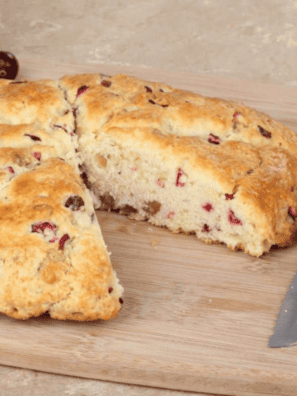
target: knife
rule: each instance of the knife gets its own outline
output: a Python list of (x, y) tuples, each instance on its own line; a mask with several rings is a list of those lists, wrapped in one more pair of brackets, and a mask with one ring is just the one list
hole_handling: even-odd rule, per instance
[(274, 328), (274, 334), (270, 338), (268, 346), (272, 348), (281, 347), (288, 347), (292, 346), (297, 345), (297, 271), (291, 284), (283, 302)]

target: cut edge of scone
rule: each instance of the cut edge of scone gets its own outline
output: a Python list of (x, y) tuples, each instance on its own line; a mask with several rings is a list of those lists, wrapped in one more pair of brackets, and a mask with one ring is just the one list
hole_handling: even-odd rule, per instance
[[(98, 206), (102, 209), (114, 210), (138, 220), (147, 220), (155, 225), (164, 226), (175, 232), (195, 233), (199, 239), (207, 243), (224, 243), (232, 250), (242, 250), (258, 258), (275, 244), (281, 246), (289, 244), (296, 229), (295, 219), (297, 210), (296, 189), (296, 173), (297, 165), (293, 154), (297, 153), (297, 139), (294, 133), (264, 114), (235, 103), (213, 98), (208, 98), (174, 89), (161, 84), (142, 81), (132, 77), (117, 74), (107, 80), (81, 75), (77, 86), (75, 78), (71, 78), (72, 97), (77, 108), (77, 128), (79, 144), (79, 155), (83, 164), (85, 182), (93, 191)], [(66, 87), (69, 82), (69, 76), (63, 80)], [(259, 184), (263, 183), (269, 179), (264, 189)], [(188, 209), (195, 204), (196, 210)], [(191, 186), (190, 190), (183, 187), (187, 185)], [(199, 198), (202, 191), (205, 198)]]

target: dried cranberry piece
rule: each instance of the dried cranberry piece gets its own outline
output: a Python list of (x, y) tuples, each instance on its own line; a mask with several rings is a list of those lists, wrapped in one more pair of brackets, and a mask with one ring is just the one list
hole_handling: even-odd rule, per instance
[(208, 140), (209, 143), (218, 144), (222, 143), (221, 142), (219, 137), (211, 133), (210, 134)]
[(258, 124), (258, 129), (262, 136), (264, 136), (266, 138), (271, 138), (272, 136), (271, 132), (270, 132), (266, 130), (262, 127), (259, 125)]
[(41, 153), (39, 152), (33, 152), (33, 156), (38, 160), (40, 161), (41, 159)]
[(172, 211), (167, 214), (167, 218), (173, 218), (175, 214), (175, 213), (176, 212)]
[(226, 200), (230, 200), (234, 199), (234, 194), (225, 194)]
[(124, 302), (122, 298), (119, 298), (119, 301), (122, 305), (123, 303)]
[(185, 183), (179, 181), (179, 179), (180, 179), (183, 174), (184, 176), (184, 171), (180, 168), (179, 167), (178, 171), (175, 185), (178, 187), (178, 186), (183, 187), (185, 186)]
[(80, 87), (79, 87), (77, 91), (76, 97), (78, 97), (89, 89), (89, 87), (85, 85), (84, 85)]
[(33, 224), (32, 227), (32, 232), (43, 233), (46, 228), (48, 228), (53, 231), (55, 231), (57, 227), (53, 223), (49, 222), (38, 222), (40, 223)]
[(163, 107), (168, 107), (170, 105), (160, 105)]
[(68, 198), (65, 204), (66, 209), (67, 208), (69, 208), (73, 211), (78, 211), (83, 205), (84, 207), (84, 202), (82, 198), (81, 197), (77, 195), (73, 195)]
[(64, 245), (67, 240), (70, 239), (69, 235), (67, 234), (65, 234), (60, 238), (59, 243), (59, 249), (62, 250), (64, 249)]
[(111, 287), (108, 288), (108, 293), (111, 293), (113, 290), (113, 288)]
[(210, 212), (214, 210), (214, 208), (212, 204), (211, 203), (207, 203), (204, 205), (202, 205), (202, 207), (205, 211)]
[(234, 212), (230, 209), (229, 208), (228, 218), (228, 222), (229, 220), (230, 224), (235, 225), (242, 225), (241, 219), (240, 221), (239, 219), (235, 217)]
[(145, 87), (147, 92), (148, 92), (152, 93), (152, 89), (150, 87), (146, 86)]
[(210, 232), (210, 227), (206, 224), (204, 224), (202, 230), (202, 232)]
[(25, 134), (24, 136), (28, 136), (29, 137), (34, 141), (42, 141), (40, 140), (42, 139), (37, 136), (29, 134)]
[(67, 129), (65, 124), (64, 126), (55, 124), (54, 123), (53, 128), (60, 128), (63, 129), (67, 134)]
[(148, 101), (152, 104), (154, 104), (156, 103), (152, 100), (150, 100)]
[(161, 187), (164, 188), (165, 188), (165, 184), (163, 180), (159, 178), (158, 180), (157, 178), (156, 184)]
[(10, 166), (9, 166), (5, 169), (7, 169), (9, 173), (15, 173), (12, 167)]
[(297, 216), (297, 214), (294, 208), (290, 207), (289, 206), (288, 213), (290, 215), (295, 221), (295, 219)]
[(102, 86), (106, 87), (110, 87), (111, 86), (111, 82), (106, 80), (103, 80), (101, 83)]

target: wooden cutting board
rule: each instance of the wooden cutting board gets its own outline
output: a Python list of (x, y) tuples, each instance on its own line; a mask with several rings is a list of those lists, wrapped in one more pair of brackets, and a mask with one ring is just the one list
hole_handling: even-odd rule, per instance
[[(136, 222), (115, 214), (98, 211), (98, 218), (115, 269), (125, 290), (123, 309), (117, 318), (108, 322), (100, 321), (85, 323), (52, 320), (45, 317), (19, 321), (0, 315), (0, 364), (14, 366), (61, 374), (126, 383), (225, 395), (297, 395), (297, 347), (274, 349), (268, 348), (268, 340), (273, 331), (280, 307), (297, 268), (297, 241), (288, 249), (276, 249), (258, 259), (239, 252), (233, 252), (222, 246), (210, 246), (198, 241), (194, 236), (177, 235), (144, 222)], [(157, 70), (99, 65), (60, 64), (43, 61), (20, 60), (21, 72), (17, 79), (58, 78), (65, 74), (100, 72), (112, 74), (121, 72), (154, 81), (159, 81), (207, 95), (236, 100), (268, 113), (297, 132), (297, 89), (241, 80), (229, 80), (222, 77), (169, 72)]]

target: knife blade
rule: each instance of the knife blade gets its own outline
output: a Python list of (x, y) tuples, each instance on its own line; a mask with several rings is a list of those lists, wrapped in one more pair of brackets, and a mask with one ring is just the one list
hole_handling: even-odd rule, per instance
[(272, 348), (287, 347), (293, 346), (297, 344), (297, 271), (291, 284), (283, 302), (274, 328), (274, 334), (270, 337), (268, 346)]

